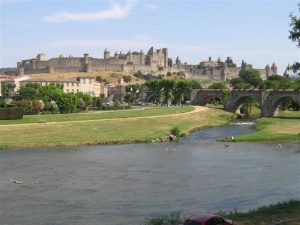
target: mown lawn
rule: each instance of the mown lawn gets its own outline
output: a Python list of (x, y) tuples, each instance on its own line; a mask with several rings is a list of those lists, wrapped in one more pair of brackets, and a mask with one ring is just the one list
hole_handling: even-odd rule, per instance
[(0, 120), (0, 125), (19, 124), (39, 123), (40, 121), (55, 122), (79, 121), (109, 119), (133, 117), (143, 117), (161, 115), (166, 115), (180, 113), (189, 112), (194, 110), (194, 108), (190, 106), (185, 107), (161, 107), (137, 108), (133, 110), (128, 110), (106, 111), (91, 111), (87, 113), (60, 114), (35, 115), (26, 115), (20, 120)]
[[(163, 107), (156, 110), (154, 109), (140, 110), (128, 112), (115, 112), (92, 115), (81, 115), (86, 116), (86, 120), (71, 118), (67, 114), (65, 119), (57, 119), (58, 115), (53, 117), (54, 122), (40, 123), (36, 122), (23, 124), (0, 126), (0, 148), (23, 147), (77, 145), (90, 145), (101, 144), (124, 143), (149, 142), (157, 138), (162, 138), (169, 134), (172, 128), (178, 127), (182, 133), (186, 133), (206, 127), (221, 126), (227, 124), (233, 114), (220, 110), (216, 110), (208, 109), (204, 111), (189, 113), (182, 113), (185, 111), (190, 111), (194, 107), (185, 107), (171, 108)], [(39, 120), (36, 118), (30, 121)], [(150, 117), (140, 117), (148, 115)], [(154, 115), (161, 114), (157, 116)]]

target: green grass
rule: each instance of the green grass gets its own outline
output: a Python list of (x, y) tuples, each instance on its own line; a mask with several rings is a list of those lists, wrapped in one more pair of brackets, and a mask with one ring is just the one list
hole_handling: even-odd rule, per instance
[[(300, 111), (284, 111), (279, 113), (279, 116), (271, 118), (272, 117), (265, 117), (259, 118), (255, 120), (256, 123), (255, 128), (257, 132), (255, 132), (239, 136), (236, 136), (234, 141), (247, 142), (254, 142), (271, 141), (294, 140), (300, 140), (300, 135), (299, 137), (300, 129)], [(218, 141), (224, 141), (223, 139)]]
[[(0, 148), (26, 147), (49, 146), (64, 146), (87, 145), (123, 143), (149, 142), (157, 138), (160, 139), (170, 134), (172, 128), (178, 127), (181, 132), (186, 134), (207, 127), (220, 126), (228, 124), (228, 120), (232, 117), (232, 114), (221, 110), (207, 110), (199, 112), (183, 113), (185, 111), (190, 111), (194, 107), (181, 107), (173, 108), (161, 107), (156, 109), (138, 110), (134, 110), (126, 112), (117, 112), (81, 115), (74, 114), (68, 115), (52, 115), (46, 118), (53, 118), (53, 122), (41, 123), (35, 122), (40, 120), (39, 116), (30, 116), (32, 119), (23, 124), (13, 124), (8, 126), (2, 125), (0, 131)], [(162, 115), (154, 117), (157, 113)], [(36, 121), (31, 124), (30, 121)], [(169, 115), (171, 113), (175, 114)]]
[(22, 120), (0, 120), (0, 125), (21, 124), (37, 123), (41, 121), (54, 122), (80, 121), (91, 120), (111, 119), (120, 118), (125, 118), (129, 117), (131, 118), (138, 117), (142, 117), (162, 115), (166, 115), (180, 113), (189, 112), (195, 109), (190, 106), (185, 107), (159, 107), (137, 108), (134, 110), (128, 110), (106, 111), (91, 111), (88, 113), (58, 114), (36, 115), (25, 115)]
[[(272, 204), (268, 206), (259, 207), (258, 209), (247, 212), (240, 212), (236, 211), (227, 213), (222, 211), (216, 212), (211, 213), (222, 216), (225, 218), (233, 220), (235, 225), (261, 225), (274, 224), (281, 225), (285, 224), (294, 225), (299, 225), (300, 221), (300, 200), (290, 200), (288, 201), (280, 202), (276, 204)], [(172, 225), (183, 224), (184, 220), (189, 216), (185, 215), (184, 217), (177, 213), (172, 213), (171, 215), (167, 215), (159, 217), (151, 217), (145, 219), (144, 225), (163, 225), (168, 224)]]
[(218, 212), (217, 214), (222, 216), (226, 218), (234, 220), (235, 224), (237, 225), (268, 224), (274, 223), (281, 224), (299, 224), (300, 220), (300, 200), (290, 200), (288, 201), (280, 202), (276, 204), (272, 204), (268, 206), (259, 207), (258, 209), (254, 210), (249, 210), (249, 212), (244, 213), (235, 211), (230, 213)]

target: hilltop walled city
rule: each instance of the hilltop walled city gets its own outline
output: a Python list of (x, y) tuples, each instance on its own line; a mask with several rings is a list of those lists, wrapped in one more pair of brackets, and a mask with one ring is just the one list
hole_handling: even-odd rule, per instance
[[(238, 77), (239, 71), (242, 69), (248, 68), (251, 66), (242, 60), (241, 67), (227, 67), (226, 64), (220, 62), (220, 60), (214, 61), (210, 58), (206, 61), (201, 61), (198, 68), (182, 63), (179, 57), (177, 57), (174, 64), (172, 59), (168, 57), (168, 48), (163, 48), (155, 50), (152, 46), (146, 54), (141, 50), (139, 53), (130, 51), (125, 54), (121, 52), (115, 52), (112, 57), (110, 53), (106, 48), (103, 54), (103, 58), (94, 58), (85, 53), (83, 57), (75, 57), (71, 54), (66, 57), (62, 54), (57, 58), (46, 60), (46, 56), (44, 53), (38, 54), (36, 58), (23, 60), (17, 63), (18, 75), (45, 73), (52, 73), (56, 72), (60, 73), (67, 72), (82, 72), (105, 71), (133, 72), (152, 73), (161, 73), (163, 74), (169, 71), (183, 71), (196, 78), (201, 79), (223, 80), (224, 81), (228, 78)], [(262, 79), (277, 73), (277, 67), (274, 62), (271, 66), (267, 65), (262, 69), (257, 69), (261, 73)], [(227, 57), (227, 61), (232, 59)]]
[[(113, 56), (106, 48), (103, 53), (103, 58), (94, 58), (89, 56), (89, 54), (84, 54), (83, 57), (75, 57), (72, 55), (65, 56), (62, 54), (58, 57), (47, 60), (44, 53), (38, 54), (35, 58), (25, 59), (17, 63), (17, 69), (16, 76), (2, 76), (1, 82), (6, 83), (14, 83), (16, 87), (15, 86), (14, 93), (22, 86), (29, 82), (36, 82), (43, 86), (52, 83), (58, 83), (63, 84), (64, 93), (75, 93), (80, 92), (87, 93), (93, 96), (97, 96), (103, 94), (112, 98), (118, 96), (124, 96), (126, 83), (122, 82), (116, 83), (102, 84), (96, 81), (94, 76), (90, 76), (91, 72), (104, 71), (134, 73), (139, 72), (153, 76), (160, 74), (183, 72), (189, 78), (201, 80), (224, 81), (238, 77), (241, 70), (244, 69), (252, 68), (252, 65), (242, 61), (240, 68), (236, 65), (232, 66), (233, 62), (231, 57), (227, 57), (226, 61), (222, 63), (221, 59), (213, 60), (209, 56), (208, 60), (201, 61), (198, 65), (190, 65), (187, 63), (182, 63), (178, 56), (174, 61), (168, 56), (168, 47), (155, 50), (152, 46), (146, 54), (142, 50), (139, 52), (129, 52), (125, 54), (121, 52), (115, 52)], [(269, 76), (277, 74), (277, 65), (273, 62), (271, 66), (267, 65), (262, 69), (257, 69), (260, 73), (263, 80)], [(59, 73), (78, 73), (77, 77), (55, 77), (50, 75)], [(37, 78), (34, 74), (45, 74)]]

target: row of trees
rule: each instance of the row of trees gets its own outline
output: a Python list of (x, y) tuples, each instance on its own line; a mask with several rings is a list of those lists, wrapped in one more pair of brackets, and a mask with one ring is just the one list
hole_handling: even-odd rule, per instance
[[(2, 100), (0, 103), (0, 107), (9, 107), (13, 106), (24, 107), (26, 114), (36, 114), (42, 111), (52, 113), (58, 113), (56, 112), (64, 113), (79, 112), (77, 111), (87, 110), (91, 105), (93, 101), (92, 97), (88, 94), (80, 93), (63, 93), (63, 86), (59, 84), (50, 84), (42, 87), (39, 83), (27, 83), (26, 85), (20, 88), (16, 94), (12, 97), (13, 101), (8, 105)], [(4, 93), (6, 92), (7, 86), (6, 88), (4, 84)], [(8, 97), (5, 93), (3, 97), (4, 98)]]
[(144, 84), (134, 84), (126, 86), (126, 91), (127, 93), (124, 98), (127, 102), (131, 103), (135, 103), (139, 98), (141, 93), (149, 91), (153, 93), (153, 101), (157, 104), (161, 104), (163, 100), (169, 106), (172, 102), (180, 105), (184, 100), (184, 95), (186, 91), (193, 89), (202, 89), (200, 82), (195, 80), (182, 80), (178, 81), (173, 79), (164, 79), (160, 80), (158, 79), (156, 80), (152, 80), (148, 81)]

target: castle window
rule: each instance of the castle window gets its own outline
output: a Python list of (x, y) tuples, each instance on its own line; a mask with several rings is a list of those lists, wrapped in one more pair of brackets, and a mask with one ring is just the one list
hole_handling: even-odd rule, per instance
[(77, 87), (79, 87), (79, 83), (77, 83)]
[(69, 86), (69, 83), (66, 83), (66, 86)]
[(85, 79), (83, 79), (83, 84), (85, 84)]
[(72, 89), (72, 93), (74, 93), (74, 89)]
[(92, 84), (92, 79), (89, 79), (89, 84)]
[(69, 89), (65, 90), (68, 92), (66, 93), (69, 93)]
[(74, 83), (72, 83), (72, 87), (74, 87)]

